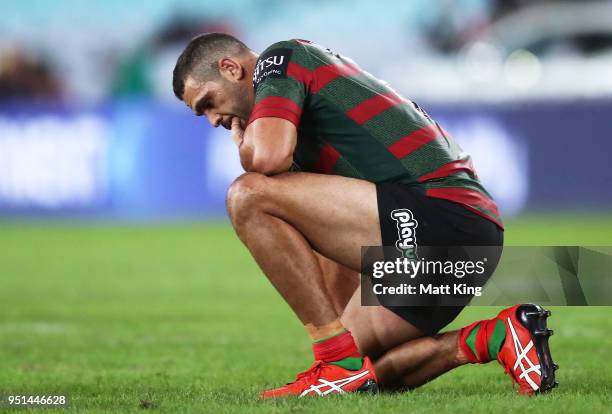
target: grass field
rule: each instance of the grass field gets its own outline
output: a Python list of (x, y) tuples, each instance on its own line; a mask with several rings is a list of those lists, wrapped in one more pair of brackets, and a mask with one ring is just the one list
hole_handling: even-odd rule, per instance
[[(72, 410), (95, 412), (249, 412), (276, 413), (329, 412), (394, 413), (457, 412), (536, 413), (610, 412), (612, 405), (612, 361), (609, 355), (612, 345), (610, 308), (554, 308), (549, 324), (557, 332), (551, 340), (554, 356), (561, 367), (559, 374), (560, 388), (549, 395), (535, 398), (518, 397), (512, 392), (510, 379), (497, 364), (461, 367), (415, 391), (391, 395), (363, 396), (352, 395), (324, 399), (260, 401), (255, 396), (263, 387), (284, 383), (311, 363), (310, 344), (300, 325), (260, 272), (226, 223), (146, 226), (115, 226), (2, 222), (0, 226), (0, 394), (68, 394)], [(612, 215), (552, 216), (533, 216), (507, 222), (507, 244), (575, 244), (609, 245), (612, 241)], [(453, 328), (496, 313), (496, 308), (467, 308), (453, 324)]]

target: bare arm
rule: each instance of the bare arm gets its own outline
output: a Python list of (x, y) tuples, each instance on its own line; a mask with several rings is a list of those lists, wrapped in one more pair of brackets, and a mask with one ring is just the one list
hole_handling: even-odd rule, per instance
[(288, 171), (292, 165), (294, 152), (297, 140), (297, 131), (295, 125), (289, 121), (281, 118), (268, 117), (256, 119), (243, 131), (237, 117), (232, 120), (232, 138), (238, 146), (242, 167), (248, 172), (257, 172), (269, 176)]

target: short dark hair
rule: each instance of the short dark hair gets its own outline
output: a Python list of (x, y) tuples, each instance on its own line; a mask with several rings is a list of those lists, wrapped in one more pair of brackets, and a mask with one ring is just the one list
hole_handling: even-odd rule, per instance
[(249, 49), (245, 44), (231, 35), (224, 33), (205, 33), (197, 36), (192, 39), (181, 54), (178, 59), (173, 72), (173, 87), (174, 93), (179, 100), (183, 99), (186, 78), (191, 75), (196, 79), (201, 80), (213, 78), (219, 75), (217, 61), (225, 55), (233, 55), (241, 53)]

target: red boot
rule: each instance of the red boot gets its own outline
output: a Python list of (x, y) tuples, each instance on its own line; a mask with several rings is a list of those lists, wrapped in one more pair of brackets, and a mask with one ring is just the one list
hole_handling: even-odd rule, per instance
[(263, 398), (275, 398), (289, 396), (296, 396), (300, 397), (309, 396), (325, 396), (331, 394), (341, 394), (349, 392), (378, 392), (377, 381), (373, 366), (369, 358), (365, 357), (363, 360), (363, 365), (361, 369), (356, 371), (347, 370), (339, 366), (321, 361), (317, 361), (306, 371), (299, 374), (295, 381), (278, 388), (264, 391), (259, 395)]
[(514, 382), (519, 383), (519, 393), (529, 395), (549, 391), (558, 385), (555, 381), (555, 371), (559, 368), (552, 359), (548, 341), (554, 331), (547, 329), (547, 319), (552, 313), (537, 305), (531, 304), (521, 304), (504, 310), (496, 317), (503, 321), (506, 327), (506, 337), (501, 349), (496, 357), (500, 363), (510, 375)]

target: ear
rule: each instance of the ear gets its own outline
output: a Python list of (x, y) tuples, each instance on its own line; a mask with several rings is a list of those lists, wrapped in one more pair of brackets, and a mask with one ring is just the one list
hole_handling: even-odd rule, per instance
[(245, 71), (239, 61), (234, 59), (230, 57), (223, 57), (218, 62), (219, 71), (222, 77), (229, 81), (238, 81), (245, 77)]

